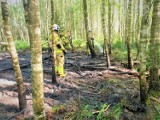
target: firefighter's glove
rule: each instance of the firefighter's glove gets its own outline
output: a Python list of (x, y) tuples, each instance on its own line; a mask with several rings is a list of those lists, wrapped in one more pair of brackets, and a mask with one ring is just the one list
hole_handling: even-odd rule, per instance
[(66, 55), (66, 51), (64, 49), (63, 51), (64, 55)]
[(61, 49), (61, 45), (59, 44), (55, 45), (60, 49)]

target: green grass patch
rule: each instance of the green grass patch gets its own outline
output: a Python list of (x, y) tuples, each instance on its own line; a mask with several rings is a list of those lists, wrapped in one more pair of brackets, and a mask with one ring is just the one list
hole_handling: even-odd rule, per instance
[[(92, 115), (92, 110), (93, 110), (91, 105), (81, 104), (80, 106), (76, 106), (74, 110), (73, 110), (68, 113), (66, 113), (64, 119), (67, 120), (92, 120), (94, 117), (93, 113)], [(72, 109), (74, 107), (72, 104)]]
[(14, 41), (17, 51), (20, 50), (28, 50), (30, 47), (29, 43), (27, 41), (23, 41), (17, 40), (15, 41)]
[(86, 50), (86, 41), (82, 39), (74, 39), (73, 41), (73, 45), (76, 51), (82, 51)]
[[(125, 41), (119, 40), (117, 40), (117, 39), (113, 41), (112, 46), (112, 56), (120, 60), (120, 61), (127, 60), (127, 47), (124, 42)], [(136, 57), (136, 52), (137, 54), (136, 50), (137, 52), (135, 44), (132, 44), (131, 47), (131, 52), (133, 53), (131, 53), (134, 60)]]
[[(29, 41), (25, 41), (18, 40), (14, 41), (17, 51), (25, 50), (29, 50), (30, 46), (31, 45), (27, 42)], [(48, 47), (48, 42), (44, 40), (42, 40), (41, 43), (41, 45), (43, 49), (47, 49)]]
[(159, 104), (156, 108), (157, 110), (154, 116), (154, 120), (160, 120), (160, 106)]

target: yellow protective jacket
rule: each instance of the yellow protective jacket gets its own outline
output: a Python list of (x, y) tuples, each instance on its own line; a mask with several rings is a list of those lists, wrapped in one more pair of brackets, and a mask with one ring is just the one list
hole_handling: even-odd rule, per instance
[[(63, 54), (63, 51), (65, 51), (65, 49), (59, 36), (58, 33), (54, 32), (50, 34), (50, 48), (54, 47), (54, 50), (55, 50), (56, 54)], [(51, 43), (54, 42), (54, 44)], [(53, 38), (54, 37), (54, 39)], [(54, 40), (54, 41), (53, 40)]]
[(50, 46), (52, 50), (55, 50), (55, 55), (54, 53), (55, 57), (54, 55), (55, 63), (55, 70), (57, 75), (61, 76), (65, 76), (64, 67), (64, 52), (65, 50), (62, 43), (61, 38), (60, 40), (59, 36), (57, 32), (52, 32), (54, 33), (50, 34)]

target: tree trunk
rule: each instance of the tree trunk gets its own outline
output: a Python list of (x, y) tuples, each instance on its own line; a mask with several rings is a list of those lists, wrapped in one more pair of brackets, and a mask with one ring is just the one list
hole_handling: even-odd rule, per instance
[(153, 12), (152, 21), (151, 32), (150, 47), (150, 59), (151, 61), (150, 66), (151, 64), (150, 69), (150, 89), (155, 91), (159, 91), (160, 89), (160, 81), (158, 73), (159, 67), (159, 52), (158, 54), (160, 43), (160, 26), (159, 28), (160, 24), (160, 1), (158, 0), (154, 0), (153, 7)]
[[(112, 1), (108, 0), (108, 53), (111, 54), (111, 27), (112, 29), (111, 20), (112, 20), (111, 15), (112, 11), (111, 6), (111, 2)], [(113, 12), (114, 12), (114, 11), (113, 10)]]
[[(56, 53), (54, 47), (55, 49), (54, 45), (55, 46), (54, 38), (54, 34), (55, 33), (51, 32), (52, 36), (51, 40), (52, 38), (51, 42), (52, 40), (51, 44), (52, 48), (51, 47), (52, 51), (52, 83), (57, 83), (56, 78), (55, 64), (55, 59)], [(51, 26), (53, 26), (54, 22), (54, 2), (55, 1), (51, 0)], [(52, 30), (51, 29), (51, 31), (52, 31)]]
[(54, 8), (54, 1), (52, 0), (50, 0), (51, 6), (51, 25), (55, 24), (54, 23), (54, 15), (55, 17)]
[(140, 34), (140, 46), (139, 44), (140, 50), (140, 68), (139, 75), (140, 89), (140, 93), (141, 103), (146, 104), (147, 96), (147, 85), (145, 71), (146, 73), (146, 54), (147, 38), (148, 34), (147, 30), (149, 25), (149, 20), (150, 4), (150, 0), (144, 0), (143, 3), (143, 11), (142, 22)]
[(94, 49), (91, 44), (91, 40), (90, 42), (88, 32), (89, 31), (88, 20), (87, 7), (87, 1), (85, 0), (83, 0), (83, 5), (84, 19), (85, 27), (86, 33), (87, 43), (89, 47), (92, 59), (93, 58), (97, 57), (96, 56), (95, 50)]
[(91, 0), (89, 1), (90, 3), (90, 27), (93, 34), (94, 29), (93, 28), (93, 19), (94, 21), (93, 16), (93, 7), (94, 9), (93, 2), (95, 1)]
[(34, 118), (36, 120), (45, 120), (45, 112), (44, 99), (43, 82), (43, 74), (42, 57), (41, 39), (40, 21), (39, 4), (38, 0), (30, 0), (29, 3), (29, 16), (30, 20), (29, 25), (29, 29), (27, 30), (31, 31), (29, 33), (30, 42), (31, 60), (31, 69), (32, 87), (32, 100), (33, 104)]
[(121, 35), (122, 31), (122, 23), (121, 25), (122, 17), (122, 2), (121, 4), (122, 0), (118, 0), (119, 5), (120, 5), (118, 13), (119, 25), (118, 31), (119, 33), (120, 38), (122, 38), (122, 33)]
[(101, 6), (102, 10), (102, 14), (101, 12), (102, 18), (102, 25), (103, 31), (104, 41), (104, 45), (106, 57), (106, 63), (107, 67), (110, 67), (110, 60), (108, 50), (107, 38), (106, 29), (106, 19), (105, 21), (106, 17), (105, 7), (106, 3), (105, 0), (102, 0), (101, 4), (102, 8)]
[[(23, 0), (24, 13), (25, 21), (27, 28), (28, 33), (29, 31), (28, 30), (29, 20), (28, 11), (29, 13), (28, 7), (29, 9), (29, 0)], [(29, 37), (27, 33), (27, 40), (29, 43)]]
[(123, 21), (125, 21), (123, 34), (124, 38), (125, 45), (127, 42), (127, 38), (128, 34), (127, 30), (128, 32), (127, 23), (128, 21), (127, 16), (128, 18), (127, 14), (128, 10), (127, 9), (128, 3), (127, 5), (127, 0), (124, 0), (124, 6), (123, 15), (125, 12), (125, 17), (124, 15), (125, 20)]
[(136, 30), (137, 31), (136, 34), (136, 47), (137, 49), (136, 60), (140, 60), (139, 59), (140, 49), (139, 51), (140, 47), (139, 45), (140, 35), (141, 21), (141, 16), (140, 11), (141, 13), (140, 8), (140, 0), (138, 0), (138, 8), (137, 12), (138, 10), (137, 17)]
[(16, 49), (15, 44), (14, 46), (13, 36), (12, 36), (10, 24), (9, 19), (9, 10), (7, 2), (6, 1), (2, 2), (4, 1), (1, 2), (2, 11), (2, 15), (4, 23), (4, 29), (8, 43), (10, 53), (12, 58), (13, 66), (15, 74), (17, 85), (18, 91), (19, 107), (20, 110), (24, 110), (26, 107), (26, 101), (25, 90), (24, 86), (23, 79), (19, 63), (18, 55)]
[[(45, 35), (45, 40), (47, 40), (47, 42), (49, 43), (49, 3), (50, 1), (46, 1), (45, 7), (46, 6), (46, 9), (45, 9), (46, 10), (46, 25), (45, 25), (45, 33), (46, 35)], [(49, 45), (49, 44), (48, 45)]]
[(129, 0), (128, 7), (128, 8), (127, 12), (128, 10), (127, 15), (127, 26), (126, 26), (128, 30), (127, 38), (126, 43), (127, 43), (127, 47), (128, 61), (128, 68), (131, 69), (133, 68), (133, 65), (131, 53), (131, 44), (132, 36), (131, 38), (132, 34), (132, 29), (131, 28), (132, 24), (131, 20), (132, 16), (131, 17), (132, 4), (132, 0)]

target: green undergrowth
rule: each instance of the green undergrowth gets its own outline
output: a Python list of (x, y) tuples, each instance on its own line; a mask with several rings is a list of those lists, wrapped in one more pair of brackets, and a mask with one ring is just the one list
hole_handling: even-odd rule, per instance
[(146, 104), (147, 104), (147, 108), (149, 109), (149, 113), (151, 117), (152, 115), (153, 120), (160, 120), (160, 103), (159, 105), (160, 100), (159, 102), (160, 96), (160, 92), (158, 91), (150, 91), (149, 94)]
[[(112, 57), (116, 58), (121, 61), (127, 60), (127, 48), (123, 40), (119, 39), (120, 38), (115, 38), (112, 43)], [(77, 51), (81, 51), (86, 50), (86, 41), (82, 39), (74, 39), (73, 42), (73, 44), (77, 50)], [(97, 53), (98, 54), (103, 52), (103, 46), (104, 42), (101, 38), (100, 40), (96, 39), (95, 40), (94, 45), (95, 43), (95, 49)], [(137, 58), (136, 57), (136, 47), (134, 43), (133, 42), (131, 46), (133, 59)]]
[(81, 51), (86, 50), (86, 46), (85, 48), (86, 44), (86, 41), (82, 39), (74, 39), (73, 41), (73, 45), (76, 51)]
[(156, 106), (156, 108), (157, 109), (154, 116), (154, 120), (160, 120), (160, 105)]
[(29, 45), (28, 41), (23, 41), (17, 40), (15, 41), (14, 41), (17, 51), (25, 50), (29, 50), (30, 45)]
[[(27, 41), (16, 40), (14, 41), (17, 51), (25, 50), (29, 50), (30, 46), (29, 42)], [(42, 49), (47, 49), (48, 47), (48, 42), (43, 40), (41, 42)]]
[[(121, 104), (117, 104), (111, 107), (110, 105), (106, 103), (102, 103), (101, 105), (97, 105), (96, 107), (90, 104), (82, 103), (80, 105), (76, 107), (76, 109), (70, 110), (72, 109), (67, 110), (68, 105), (61, 105), (52, 107), (52, 113), (58, 115), (59, 113), (59, 115), (63, 113), (64, 113), (64, 117), (63, 120), (94, 120), (92, 119), (97, 120), (120, 120), (123, 111), (122, 106)], [(73, 104), (72, 107), (73, 109), (74, 107), (75, 109), (74, 104)]]
[(93, 108), (93, 106), (87, 105), (84, 106), (84, 105), (79, 109), (77, 110), (73, 116), (74, 117), (70, 120), (74, 119), (79, 120), (93, 120), (91, 119), (100, 120), (119, 120), (122, 114), (122, 106), (119, 104), (116, 105), (112, 107), (109, 107), (111, 106), (105, 103), (103, 104), (102, 104), (100, 108), (97, 110), (93, 109), (95, 110), (91, 109)]
[[(112, 52), (111, 57), (115, 58), (120, 61), (126, 62), (127, 64), (127, 46), (125, 44), (124, 40), (121, 39), (117, 37), (118, 38), (114, 38), (114, 40), (112, 42)], [(72, 40), (73, 44), (73, 45), (75, 49), (75, 51), (80, 52), (86, 52), (86, 40), (84, 39), (74, 39)], [(30, 46), (28, 42), (29, 41), (15, 40), (15, 43), (17, 50), (28, 50)], [(103, 53), (103, 46), (104, 42), (102, 38), (100, 39), (95, 39), (95, 43), (94, 41), (95, 46), (95, 50), (97, 54), (99, 54)], [(136, 60), (136, 56), (137, 52), (136, 46), (134, 42), (131, 43), (132, 59), (135, 60)], [(47, 49), (48, 47), (48, 42), (45, 40), (43, 40), (41, 41), (42, 49)], [(150, 66), (149, 53), (151, 51), (147, 50), (147, 56), (146, 54), (147, 58), (147, 66)], [(159, 58), (160, 56), (160, 47), (159, 49)]]
[[(121, 61), (127, 60), (127, 47), (124, 41), (120, 39), (116, 39), (113, 41), (112, 48), (112, 56), (115, 58), (119, 59)], [(133, 60), (136, 59), (136, 50), (137, 52), (135, 44), (133, 43), (132, 42), (131, 49)]]

